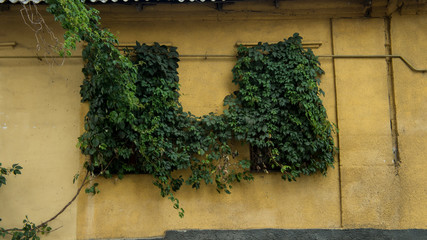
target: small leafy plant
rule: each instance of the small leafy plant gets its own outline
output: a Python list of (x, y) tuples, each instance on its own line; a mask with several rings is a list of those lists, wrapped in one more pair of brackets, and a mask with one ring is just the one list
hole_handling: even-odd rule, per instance
[(20, 229), (14, 228), (16, 229), (10, 229), (7, 231), (3, 230), (5, 229), (0, 229), (0, 236), (4, 237), (7, 235), (12, 235), (11, 240), (40, 240), (40, 238), (39, 234), (43, 235), (49, 233), (52, 229), (48, 225), (36, 226), (36, 224), (30, 221), (27, 216), (26, 217), (23, 221), (23, 227)]
[[(24, 225), (22, 228), (3, 229), (5, 228), (0, 227), (0, 237), (4, 238), (5, 236), (11, 237), (11, 240), (40, 240), (39, 234), (46, 234), (50, 232), (52, 228), (45, 224), (37, 226), (29, 220), (27, 216), (23, 221)], [(6, 185), (6, 180), (5, 176), (12, 174), (16, 175), (21, 174), (22, 167), (18, 164), (13, 164), (11, 168), (2, 167), (2, 163), (0, 163), (0, 188), (2, 185)], [(2, 220), (0, 217), (0, 221)]]
[(2, 163), (0, 163), (0, 188), (2, 185), (6, 185), (6, 176), (10, 174), (12, 174), (16, 175), (21, 174), (20, 170), (24, 169), (18, 164), (13, 164), (11, 168), (8, 168), (2, 167)]

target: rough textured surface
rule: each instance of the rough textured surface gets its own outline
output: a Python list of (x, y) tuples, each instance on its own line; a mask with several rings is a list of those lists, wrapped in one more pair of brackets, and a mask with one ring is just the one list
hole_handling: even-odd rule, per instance
[[(393, 61), (397, 118), (397, 123), (399, 139), (399, 148), (401, 160), (401, 166), (399, 170), (402, 202), (401, 209), (401, 226), (404, 228), (427, 228), (427, 175), (425, 171), (427, 165), (427, 73), (422, 74), (411, 72), (401, 61)], [(418, 29), (427, 29), (427, 16), (403, 16), (397, 15), (392, 17), (391, 28), (393, 54), (398, 54), (404, 56), (418, 68), (423, 69), (427, 69), (427, 60), (423, 49), (427, 49), (427, 32)], [(412, 44), (407, 44), (409, 40)]]
[[(152, 177), (145, 175), (126, 176), (122, 181), (99, 179), (101, 194), (94, 197), (85, 194), (79, 199), (78, 228), (78, 238), (149, 237), (162, 236), (166, 230), (189, 229), (214, 229), (303, 228), (340, 228), (338, 168), (330, 169), (327, 177), (320, 175), (299, 178), (297, 182), (284, 182), (278, 173), (266, 174), (256, 174), (255, 181), (235, 184), (231, 194), (218, 194), (212, 186), (203, 186), (197, 191), (186, 186), (177, 193), (181, 205), (185, 210), (185, 217), (180, 220), (169, 199), (160, 197), (159, 191), (152, 183)], [(323, 42), (322, 47), (314, 50), (318, 54), (330, 54), (330, 44), (329, 19), (315, 20), (285, 20), (269, 21), (247, 20), (243, 14), (232, 21), (192, 21), (168, 14), (173, 21), (160, 21), (156, 18), (146, 18), (144, 23), (135, 18), (130, 22), (124, 22), (127, 17), (138, 18), (142, 15), (127, 11), (126, 16), (119, 12), (115, 15), (101, 9), (105, 26), (117, 33), (122, 43), (130, 43), (136, 40), (143, 42), (168, 42), (177, 47), (180, 54), (195, 54), (199, 53), (235, 55), (237, 41), (251, 42), (266, 41), (280, 41), (298, 31), (306, 42)], [(234, 91), (235, 86), (232, 82), (232, 69), (235, 63), (235, 58), (212, 59), (182, 58), (179, 64), (179, 73), (181, 88), (180, 100), (185, 110), (199, 116), (211, 112), (222, 113), (224, 97)], [(322, 87), (327, 95), (323, 98), (330, 119), (335, 120), (334, 104), (333, 71), (330, 59), (322, 59), (322, 68), (327, 72), (322, 79)], [(238, 157), (248, 157), (248, 150), (243, 148)], [(160, 5), (146, 11), (162, 10)]]
[[(81, 69), (83, 63), (81, 59), (67, 59), (62, 67), (48, 60), (9, 58), (1, 58), (5, 56), (23, 56), (36, 55), (36, 40), (34, 32), (24, 24), (23, 20), (18, 11), (0, 12), (0, 43), (9, 42), (17, 42), (15, 47), (0, 47), (0, 162), (5, 166), (10, 166), (14, 163), (18, 163), (24, 168), (21, 175), (8, 177), (7, 185), (0, 188), (0, 226), (5, 228), (14, 227), (22, 227), (22, 222), (26, 215), (32, 221), (38, 224), (54, 216), (72, 197), (76, 191), (76, 184), (72, 183), (73, 175), (80, 170), (79, 160), (80, 152), (75, 146), (80, 132), (80, 102), (79, 87), (81, 83)], [(43, 239), (64, 240), (75, 239), (77, 210), (77, 205), (73, 204), (51, 224), (52, 229), (61, 228)], [(59, 26), (53, 22), (51, 17), (47, 16), (46, 22), (59, 38), (63, 37)], [(43, 50), (37, 53), (42, 57), (45, 53)], [(50, 39), (48, 34), (40, 36)], [(62, 59), (56, 59), (57, 63), (61, 63)], [(17, 5), (10, 8), (21, 7)]]
[(145, 238), (131, 238), (109, 239), (101, 239), (104, 240), (285, 240), (365, 240), (369, 239), (382, 240), (418, 240), (427, 239), (427, 230), (417, 229), (394, 230), (374, 229), (297, 229), (288, 230), (290, 229), (255, 229), (251, 230), (188, 230), (166, 231), (165, 237)]
[[(281, 181), (277, 174), (256, 174), (255, 182), (234, 185), (231, 195), (219, 194), (211, 187), (202, 187), (198, 192), (186, 187), (179, 194), (180, 201), (186, 212), (184, 219), (180, 219), (168, 199), (161, 198), (149, 175), (127, 176), (123, 181), (99, 179), (101, 193), (95, 197), (83, 194), (76, 205), (72, 205), (63, 215), (52, 223), (53, 228), (62, 227), (45, 239), (59, 240), (154, 237), (163, 236), (166, 230), (183, 229), (251, 229), (272, 228), (283, 229), (346, 228), (427, 229), (427, 103), (427, 74), (414, 73), (399, 60), (393, 59), (397, 119), (401, 165), (397, 176), (393, 162), (387, 82), (387, 64), (385, 59), (340, 59), (320, 58), (325, 73), (321, 87), (327, 92), (324, 101), (330, 119), (338, 122), (340, 129), (340, 166), (336, 165), (326, 178), (320, 175), (302, 178), (292, 183)], [(22, 176), (10, 176), (7, 186), (0, 188), (0, 214), (2, 227), (20, 226), (26, 214), (36, 223), (50, 217), (72, 197), (76, 189), (71, 180), (79, 168), (79, 150), (75, 147), (87, 106), (80, 104), (79, 87), (83, 77), (81, 73), (82, 62), (78, 59), (67, 59), (63, 67), (54, 67), (34, 59), (4, 59), (3, 56), (27, 56), (35, 54), (35, 34), (23, 23), (19, 10), (21, 6), (16, 4), (1, 13), (0, 43), (17, 42), (16, 47), (0, 47), (0, 161), (8, 166), (18, 161), (24, 168)], [(222, 12), (196, 4), (185, 4), (146, 6), (139, 13), (135, 6), (100, 4), (103, 24), (117, 34), (122, 43), (147, 42), (161, 42), (176, 45), (180, 54), (235, 54), (235, 42), (279, 41), (299, 31), (305, 42), (321, 42), (321, 47), (314, 50), (316, 55), (347, 54), (385, 54), (385, 27), (383, 18), (338, 18), (356, 16), (355, 10), (362, 11), (359, 1), (327, 1), (301, 0), (283, 2), (277, 10), (271, 1), (264, 1), (227, 5), (228, 12)], [(222, 98), (234, 90), (231, 71), (236, 59), (181, 58), (179, 72), (182, 94), (180, 98), (185, 109), (197, 115), (223, 111)], [(401, 12), (393, 14), (391, 26), (392, 48), (393, 54), (402, 55), (418, 68), (427, 68), (427, 30), (426, 4), (419, 2), (419, 8), (410, 8), (406, 0)], [(427, 239), (425, 230), (386, 231), (382, 230), (364, 229), (356, 230), (262, 230), (258, 240), (267, 234), (286, 233), (287, 239), (332, 239), (338, 233), (338, 239), (382, 239)], [(212, 231), (217, 235), (250, 238), (253, 230), (241, 231)], [(59, 27), (48, 17), (48, 25), (61, 37)], [(182, 232), (168, 232), (169, 239)], [(208, 232), (200, 231), (199, 240)], [(187, 238), (196, 232), (187, 230)], [(270, 14), (275, 11), (283, 11), (279, 14)]]
[(397, 239), (402, 240), (427, 239), (427, 230), (410, 229), (406, 230), (392, 230), (370, 229), (355, 229), (337, 230), (315, 229), (288, 230), (282, 229), (258, 229), (256, 230), (243, 230), (239, 231), (227, 230), (197, 230), (175, 231), (167, 231), (164, 239), (167, 240), (277, 240), (281, 239), (292, 240), (332, 240), (336, 239), (345, 240), (364, 240), (368, 239), (385, 240)]
[[(399, 224), (399, 207), (400, 201), (398, 178), (395, 174), (393, 159), (388, 90), (387, 79), (387, 65), (385, 59), (335, 59), (335, 68), (337, 88), (338, 121), (340, 132), (341, 185), (342, 199), (342, 224), (344, 228), (396, 228)], [(380, 55), (385, 53), (385, 34), (384, 19), (339, 19), (333, 20), (334, 53), (338, 55)]]

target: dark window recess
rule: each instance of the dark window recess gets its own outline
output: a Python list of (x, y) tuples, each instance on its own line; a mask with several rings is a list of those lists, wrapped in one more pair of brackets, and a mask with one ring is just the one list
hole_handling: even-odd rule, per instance
[(273, 168), (271, 163), (270, 156), (271, 158), (270, 149), (268, 148), (260, 148), (256, 146), (250, 145), (250, 155), (251, 167), (251, 171), (256, 172), (263, 172), (278, 171), (278, 169), (277, 168)]

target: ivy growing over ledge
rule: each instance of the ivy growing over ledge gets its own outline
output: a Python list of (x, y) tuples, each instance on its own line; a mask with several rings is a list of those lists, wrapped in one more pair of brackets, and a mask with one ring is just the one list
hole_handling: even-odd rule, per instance
[[(82, 101), (91, 104), (85, 119), (85, 131), (79, 139), (80, 148), (83, 154), (89, 156), (84, 166), (90, 173), (107, 177), (117, 174), (121, 179), (125, 173), (148, 173), (154, 176), (154, 184), (159, 187), (162, 196), (171, 199), (182, 217), (184, 212), (174, 194), (185, 183), (197, 189), (203, 184), (216, 184), (217, 190), (230, 193), (231, 183), (254, 179), (248, 168), (260, 170), (279, 169), (283, 173), (282, 178), (291, 181), (303, 174), (326, 173), (328, 167), (333, 165), (335, 148), (332, 135), (334, 127), (327, 119), (326, 112), (319, 95), (323, 93), (318, 86), (320, 82), (319, 75), (323, 73), (313, 52), (302, 49), (301, 37), (296, 34), (285, 41), (274, 44), (260, 44), (253, 48), (238, 47), (238, 62), (233, 70), (234, 82), (239, 86), (239, 90), (226, 97), (224, 103), (227, 108), (222, 115), (210, 114), (199, 118), (183, 110), (179, 102), (178, 55), (175, 48), (157, 45), (151, 46), (138, 44), (124, 56), (115, 46), (118, 42), (114, 35), (100, 27), (98, 12), (77, 0), (48, 0), (49, 10), (66, 30), (64, 46), (68, 49), (74, 49), (76, 41), (84, 41), (88, 43), (83, 52), (85, 77), (81, 89)], [(233, 159), (238, 153), (230, 143), (234, 139), (243, 144), (250, 144), (252, 161)], [(87, 188), (86, 192), (97, 193), (97, 183)], [(183, 177), (177, 170), (189, 170), (189, 177)]]
[(325, 175), (329, 166), (333, 166), (335, 149), (332, 133), (336, 129), (327, 119), (326, 111), (319, 96), (325, 93), (319, 88), (320, 80), (320, 75), (324, 73), (311, 49), (305, 50), (302, 46), (302, 38), (296, 32), (292, 37), (276, 44), (259, 44), (253, 48), (239, 47), (238, 52), (238, 60), (233, 70), (234, 77), (233, 82), (239, 86), (239, 90), (226, 97), (224, 104), (230, 108), (224, 112), (236, 139), (249, 143), (252, 162), (251, 168), (257, 170), (280, 169), (283, 179), (294, 180), (302, 174), (309, 175), (319, 171)]
[[(139, 128), (150, 130), (134, 145), (130, 145), (132, 152), (128, 158), (123, 158), (111, 165), (111, 171), (119, 174), (119, 178), (125, 173), (151, 173), (155, 178), (154, 184), (161, 189), (161, 195), (174, 199), (172, 193), (178, 190), (185, 183), (198, 189), (203, 181), (207, 184), (215, 183), (218, 191), (223, 190), (229, 194), (230, 183), (244, 179), (248, 180), (253, 179), (248, 170), (249, 163), (245, 160), (236, 163), (230, 160), (233, 156), (229, 142), (232, 137), (232, 133), (221, 116), (210, 115), (201, 117), (197, 117), (188, 112), (183, 111), (179, 98), (178, 55), (175, 47), (161, 46), (157, 43), (152, 46), (137, 43), (135, 48), (127, 53), (137, 67), (136, 94), (142, 106), (135, 114)], [(174, 176), (173, 172), (185, 169), (191, 170), (191, 174), (186, 178), (181, 175)]]

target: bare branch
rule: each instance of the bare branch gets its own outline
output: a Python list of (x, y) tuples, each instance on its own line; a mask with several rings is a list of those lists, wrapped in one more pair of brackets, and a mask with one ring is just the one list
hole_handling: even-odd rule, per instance
[(53, 64), (63, 66), (66, 57), (62, 57), (62, 61), (58, 61), (56, 57), (51, 57), (57, 55), (63, 48), (63, 43), (61, 43), (54, 33), (49, 27), (46, 23), (43, 17), (38, 10), (37, 6), (33, 3), (26, 4), (28, 5), (23, 4), (20, 12), (23, 20), (26, 25), (34, 32), (36, 41), (36, 48), (37, 52), (41, 52), (45, 61), (49, 64)]

